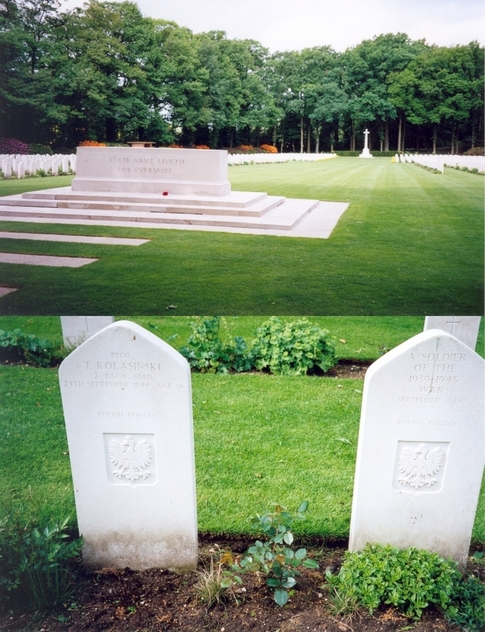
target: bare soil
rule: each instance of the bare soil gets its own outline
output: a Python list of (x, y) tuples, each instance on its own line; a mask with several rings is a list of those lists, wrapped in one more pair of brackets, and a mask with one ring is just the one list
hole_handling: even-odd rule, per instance
[[(308, 544), (310, 555), (319, 562), (319, 570), (303, 570), (287, 605), (280, 607), (276, 604), (263, 576), (253, 572), (243, 575), (243, 585), (236, 594), (237, 604), (233, 596), (209, 608), (195, 588), (199, 577), (196, 572), (181, 574), (159, 569), (141, 571), (106, 569), (90, 574), (81, 572), (72, 597), (65, 607), (42, 620), (33, 618), (31, 613), (5, 612), (0, 615), (0, 630), (7, 632), (30, 630), (41, 632), (296, 632), (304, 631), (325, 632), (402, 632), (409, 629), (418, 632), (457, 632), (458, 628), (448, 623), (440, 612), (430, 608), (417, 625), (392, 608), (381, 609), (372, 616), (363, 611), (344, 616), (335, 613), (324, 579), (326, 568), (338, 572), (345, 549), (342, 542), (337, 546), (312, 540), (312, 545)], [(216, 538), (212, 536), (200, 536), (199, 570), (208, 569), (211, 555), (217, 559), (222, 551), (245, 552), (253, 540), (238, 538)], [(468, 569), (485, 581), (485, 563), (471, 560)]]

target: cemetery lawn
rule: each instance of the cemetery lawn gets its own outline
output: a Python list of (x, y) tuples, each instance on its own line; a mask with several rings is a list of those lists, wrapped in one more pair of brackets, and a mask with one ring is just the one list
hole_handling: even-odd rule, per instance
[[(271, 503), (280, 502), (294, 511), (303, 499), (310, 502), (308, 517), (298, 528), (299, 535), (317, 536), (332, 540), (346, 540), (348, 534), (363, 380), (359, 378), (341, 377), (289, 377), (254, 374), (230, 375), (192, 374), (199, 531), (216, 535), (249, 534), (250, 517), (270, 509)], [(1, 401), (0, 420), (0, 508), (20, 508), (25, 517), (44, 522), (69, 516), (75, 526), (75, 512), (65, 431), (56, 369), (0, 365)], [(483, 546), (485, 542), (485, 483), (482, 488), (473, 534), (474, 541)]]
[[(444, 175), (433, 174), (413, 164), (395, 164), (385, 157), (368, 160), (341, 158), (314, 163), (293, 163), (231, 167), (228, 174), (234, 190), (264, 191), (289, 197), (351, 202), (328, 240), (170, 230), (8, 222), (0, 222), (0, 230), (148, 238), (152, 241), (138, 248), (5, 239), (0, 240), (0, 251), (100, 258), (96, 263), (76, 269), (4, 264), (0, 267), (0, 285), (20, 289), (0, 299), (0, 314), (165, 314), (278, 314), (335, 315), (448, 314), (474, 315), (483, 313), (484, 226), (483, 221), (483, 178), (447, 168)], [(25, 185), (21, 182), (0, 182), (0, 195), (13, 192), (8, 187)], [(53, 186), (51, 178), (35, 179), (43, 185)], [(33, 180), (24, 182), (31, 191)]]

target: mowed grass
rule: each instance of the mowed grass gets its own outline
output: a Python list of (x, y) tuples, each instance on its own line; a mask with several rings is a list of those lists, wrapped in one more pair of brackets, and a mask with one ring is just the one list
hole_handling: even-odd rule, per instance
[[(271, 503), (280, 502), (294, 510), (305, 499), (310, 501), (309, 517), (299, 528), (300, 533), (342, 538), (348, 537), (363, 380), (357, 379), (338, 379), (302, 377), (279, 377), (256, 374), (218, 376), (195, 374), (192, 376), (199, 531), (215, 533), (249, 533), (250, 516), (269, 508)], [(16, 366), (0, 366), (0, 384), (2, 403), (0, 411), (0, 506), (4, 512), (13, 506), (22, 506), (26, 517), (40, 518), (45, 521), (70, 515), (74, 526), (75, 512), (68, 453), (56, 370)], [(485, 543), (485, 483), (482, 490), (472, 538), (479, 543)]]
[(100, 260), (77, 270), (6, 264), (0, 265), (0, 285), (20, 288), (0, 300), (0, 314), (162, 314), (168, 311), (173, 314), (287, 315), (386, 315), (447, 314), (474, 315), (483, 313), (483, 232), (483, 178), (447, 168), (444, 175), (433, 174), (412, 164), (395, 164), (385, 157), (366, 160), (341, 158), (314, 163), (290, 163), (275, 165), (252, 165), (229, 168), (229, 176), (234, 190), (264, 191), (289, 197), (351, 202), (328, 240), (169, 230), (0, 222), (0, 230), (136, 237), (150, 238), (151, 242), (137, 248), (0, 239), (0, 251), (93, 257)]
[[(311, 502), (309, 517), (302, 527), (304, 533), (343, 538), (348, 536), (363, 379), (300, 377), (278, 377), (258, 374), (218, 375), (192, 374), (199, 523), (199, 530), (217, 533), (248, 533), (250, 515), (266, 510), (272, 502), (281, 502), (294, 509), (304, 498)], [(56, 369), (0, 365), (0, 508), (22, 505), (25, 514), (46, 521), (70, 516), (75, 524), (75, 511), (66, 438)], [(423, 330), (423, 317), (311, 317), (311, 321), (329, 330), (337, 339), (337, 352), (341, 358), (375, 360), (386, 351)], [(190, 333), (191, 317), (145, 317), (131, 319), (177, 347), (185, 344)], [(0, 317), (0, 330), (19, 329), (61, 344), (62, 337), (59, 317)], [(265, 320), (261, 317), (232, 317), (222, 319), (222, 335), (242, 335), (249, 341), (256, 328)], [(485, 544), (485, 482), (474, 527), (474, 540)], [(483, 318), (476, 350), (483, 356)]]

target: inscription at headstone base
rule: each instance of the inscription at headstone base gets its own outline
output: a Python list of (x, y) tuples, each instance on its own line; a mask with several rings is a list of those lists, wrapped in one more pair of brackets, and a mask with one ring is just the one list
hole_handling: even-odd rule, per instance
[(141, 569), (151, 568), (190, 569), (197, 566), (197, 525), (190, 369), (186, 360), (168, 344), (136, 324), (119, 320), (95, 334), (70, 354), (59, 367), (59, 379), (68, 440), (79, 530), (83, 538), (83, 562), (88, 568), (97, 569), (105, 567)]
[(463, 568), (466, 564), (485, 462), (484, 360), (461, 341), (441, 330), (428, 330), (400, 345), (375, 362), (367, 371), (364, 387), (352, 510), (349, 547), (351, 551), (361, 550), (367, 543), (389, 544), (402, 548), (416, 547), (430, 550), (457, 561)]
[(481, 318), (480, 316), (425, 316), (424, 331), (431, 329), (440, 329), (449, 333), (463, 342), (472, 349), (475, 350), (478, 336)]

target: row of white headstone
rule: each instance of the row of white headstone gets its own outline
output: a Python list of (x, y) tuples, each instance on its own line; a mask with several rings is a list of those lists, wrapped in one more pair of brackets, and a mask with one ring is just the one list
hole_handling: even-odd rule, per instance
[[(190, 569), (197, 565), (197, 525), (195, 471), (190, 372), (188, 363), (176, 350), (148, 331), (126, 320), (109, 324), (80, 345), (60, 364), (59, 377), (69, 448), (79, 529), (83, 537), (83, 561), (88, 568), (117, 567)], [(367, 371), (364, 386), (351, 521), (349, 549), (358, 551), (368, 542), (429, 549), (456, 560), (463, 568), (466, 564), (485, 461), (484, 360), (455, 335), (434, 327), (412, 338), (377, 360)], [(465, 323), (462, 318), (450, 318), (452, 330), (458, 334)]]
[(267, 163), (277, 163), (293, 161), (319, 161), (337, 157), (336, 153), (280, 153), (276, 154), (268, 153), (260, 153), (256, 154), (228, 154), (228, 165), (238, 165), (250, 163), (260, 164)]
[(34, 175), (39, 171), (56, 175), (59, 173), (76, 173), (76, 154), (65, 155), (61, 154), (51, 155), (16, 155), (0, 154), (0, 166), (4, 177), (8, 179), (14, 175), (18, 178), (23, 178), (29, 175)]
[(444, 167), (465, 167), (468, 169), (476, 169), (480, 172), (485, 172), (485, 157), (477, 156), (463, 156), (449, 155), (427, 154), (395, 154), (395, 162), (408, 163), (414, 163), (431, 168), (436, 169), (444, 173)]

